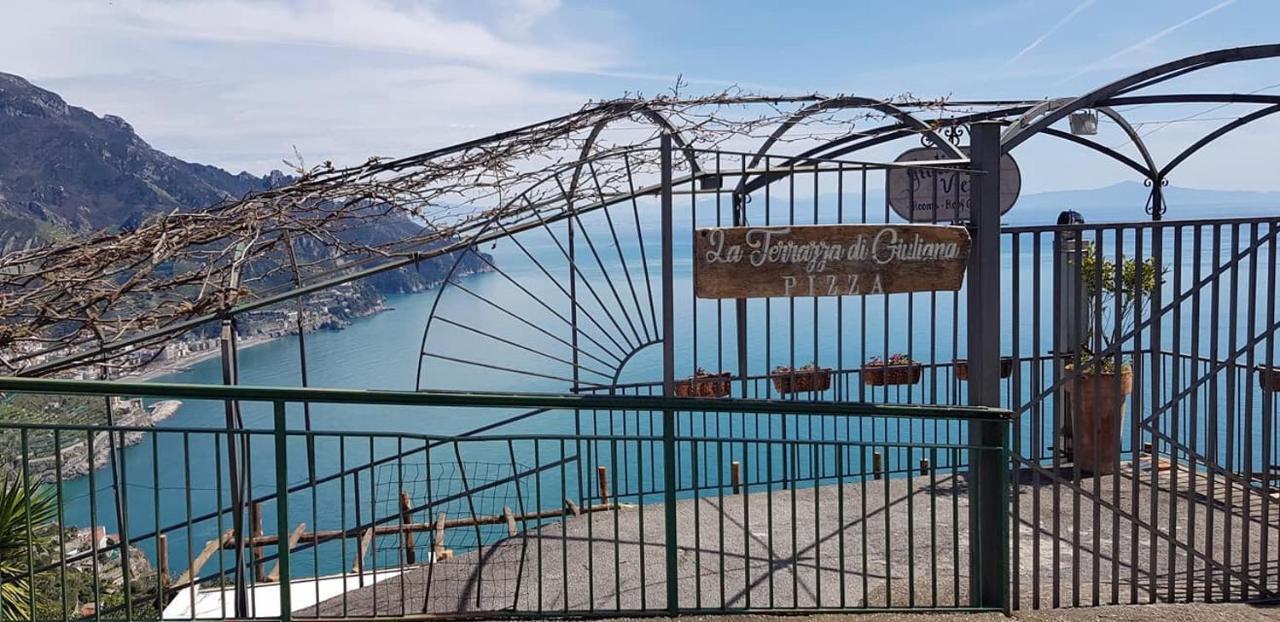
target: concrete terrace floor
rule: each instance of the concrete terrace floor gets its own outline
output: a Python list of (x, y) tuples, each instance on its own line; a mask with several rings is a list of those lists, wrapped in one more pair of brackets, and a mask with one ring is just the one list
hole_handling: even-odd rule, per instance
[[(853, 614), (819, 614), (802, 618), (810, 622), (1092, 622), (1096, 621), (1117, 622), (1258, 622), (1280, 620), (1280, 609), (1233, 603), (1215, 604), (1142, 605), (1018, 612), (1009, 617), (999, 613), (883, 613)], [(677, 619), (681, 622), (792, 622), (799, 619), (793, 616), (744, 615), (729, 614), (712, 616), (682, 616)], [(678, 618), (634, 618), (631, 620), (674, 620)]]
[[(968, 598), (968, 501), (964, 476), (934, 475), (836, 486), (686, 499), (677, 503), (678, 588), (681, 608), (947, 608), (965, 604)], [(1262, 589), (1279, 592), (1280, 502), (1263, 509), (1256, 493), (1241, 494), (1233, 506), (1206, 499), (1206, 488), (1189, 488), (1179, 468), (1154, 472), (1145, 464), (1126, 465), (1119, 476), (1083, 477), (1077, 487), (1069, 469), (1037, 474), (1024, 470), (1016, 485), (1018, 526), (1013, 544), (1016, 601), (1025, 609), (1136, 602), (1204, 600), (1206, 585), (1214, 586), (1213, 600), (1240, 600), (1246, 587), (1255, 598)], [(409, 568), (404, 575), (319, 604), (320, 616), (379, 616), (488, 611), (602, 612), (664, 609), (666, 602), (663, 507), (653, 504), (573, 517), (437, 564)], [(1180, 617), (1196, 608), (1180, 604), (1116, 609), (1166, 613), (1158, 617), (1088, 617), (1087, 610), (1021, 614), (1028, 620), (1251, 619), (1234, 617)], [(982, 619), (936, 615), (932, 617), (861, 617), (857, 620)], [(1217, 610), (1275, 618), (1270, 610), (1234, 607)], [(1268, 536), (1265, 572), (1262, 533)], [(1148, 529), (1154, 503), (1155, 534)], [(315, 607), (299, 614), (316, 615)]]

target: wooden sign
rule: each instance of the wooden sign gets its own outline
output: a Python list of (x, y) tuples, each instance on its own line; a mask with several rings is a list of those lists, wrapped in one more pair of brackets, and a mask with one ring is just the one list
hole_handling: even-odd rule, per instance
[(712, 299), (770, 297), (852, 296), (924, 291), (958, 290), (962, 284), (970, 247), (969, 233), (963, 226), (905, 225), (815, 225), (709, 228), (694, 231), (694, 284), (696, 297)]

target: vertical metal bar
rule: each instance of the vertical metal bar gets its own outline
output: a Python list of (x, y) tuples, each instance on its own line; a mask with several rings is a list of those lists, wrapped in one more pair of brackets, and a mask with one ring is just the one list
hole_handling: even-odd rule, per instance
[[(61, 430), (53, 429), (53, 435), (55, 466), (55, 501), (57, 505), (57, 523), (60, 527), (66, 524), (64, 513), (65, 496), (63, 481)], [(66, 619), (67, 596), (66, 551), (66, 546), (59, 546), (59, 583), (60, 609), (63, 619)], [(0, 616), (3, 616), (3, 605), (0, 605)], [(93, 539), (91, 524), (90, 531)]]
[[(21, 532), (23, 527), (12, 529), (22, 534), (21, 538), (25, 541), (25, 556), (27, 596), (29, 600), (28, 607), (28, 614), (31, 620), (37, 619), (37, 592), (35, 581), (34, 542), (35, 542), (32, 512), (32, 493), (30, 473), (30, 453), (29, 428), (21, 428), (20, 433), (20, 472), (22, 491), (22, 508), (12, 508), (12, 511), (21, 511), (25, 524), (25, 533)], [(128, 612), (127, 619), (132, 619), (131, 609), (132, 595), (129, 589), (127, 568), (129, 557), (127, 548), (123, 548), (121, 554), (122, 575), (125, 582), (125, 605)], [(9, 551), (9, 555), (15, 558), (21, 553)], [(6, 578), (12, 581), (16, 573), (12, 573)], [(127, 542), (121, 529), (121, 542)], [(20, 612), (15, 612), (14, 618), (19, 618)], [(90, 455), (89, 462), (91, 469), (93, 459)], [(119, 487), (121, 483), (117, 482), (115, 486)]]
[[(983, 122), (971, 125), (971, 164), (978, 173), (971, 182), (971, 224), (973, 247), (969, 261), (968, 306), (969, 400), (971, 405), (999, 407), (1000, 393), (999, 380), (1000, 306), (990, 302), (1000, 300), (1000, 160), (1002, 152), (999, 140), (1000, 124)], [(972, 605), (1008, 609), (1008, 559), (1003, 550), (1008, 546), (1008, 538), (998, 534), (984, 534), (978, 525), (1007, 525), (1007, 455), (989, 451), (971, 452), (970, 547), (970, 588)], [(972, 422), (969, 427), (969, 442), (974, 445), (1006, 447), (1008, 433), (1000, 422)]]
[[(244, 503), (237, 457), (237, 436), (233, 433), (239, 426), (238, 404), (233, 400), (224, 400), (224, 407), (227, 432), (227, 452), (228, 478), (232, 504), (232, 518), (234, 526), (235, 542), (234, 560), (235, 566), (234, 606), (232, 613), (236, 616), (248, 616), (248, 595), (244, 572)], [(234, 318), (227, 317), (222, 319), (220, 340), (221, 350), (221, 366), (223, 385), (233, 385), (237, 383), (236, 354), (233, 339), (235, 328)]]
[(1184, 232), (1182, 226), (1175, 226), (1173, 244), (1174, 269), (1172, 280), (1173, 303), (1171, 328), (1172, 332), (1171, 401), (1166, 412), (1170, 423), (1170, 457), (1173, 468), (1169, 479), (1168, 512), (1168, 531), (1170, 539), (1167, 570), (1167, 601), (1174, 602), (1178, 547), (1177, 546), (1177, 516), (1178, 484), (1179, 456), (1185, 450), (1178, 448), (1181, 410), (1180, 406), (1181, 400), (1176, 397), (1181, 385), (1181, 359), (1180, 354), (1183, 331), (1181, 326), (1182, 318), (1182, 286), (1183, 242)]
[(1194, 601), (1196, 589), (1195, 579), (1197, 575), (1196, 562), (1197, 488), (1198, 484), (1199, 420), (1202, 414), (1200, 407), (1200, 383), (1196, 381), (1199, 374), (1199, 360), (1202, 340), (1200, 334), (1202, 286), (1202, 248), (1203, 240), (1202, 227), (1197, 224), (1192, 227), (1192, 289), (1194, 293), (1191, 299), (1190, 352), (1188, 380), (1190, 384), (1190, 407), (1188, 412), (1186, 441), (1188, 461), (1187, 532), (1188, 551), (1186, 573), (1187, 602)]
[[(1243, 446), (1246, 452), (1245, 468), (1252, 472), (1257, 469), (1254, 453), (1255, 433), (1255, 416), (1253, 379), (1256, 348), (1248, 348), (1245, 357), (1246, 370), (1245, 383), (1248, 393), (1245, 398)], [(1245, 335), (1251, 339), (1256, 333), (1257, 312), (1259, 224), (1255, 222), (1250, 225), (1249, 264), (1246, 292), (1246, 304)], [(1246, 497), (1242, 534), (1242, 563), (1251, 564), (1251, 540), (1250, 529), (1253, 519), (1252, 512), (1253, 500)], [(1241, 599), (1246, 600), (1250, 598), (1250, 587), (1246, 581), (1242, 588)], [(1264, 473), (1264, 482), (1268, 480)], [(1264, 392), (1263, 399), (1267, 398)]]
[[(126, 619), (133, 619), (133, 583), (132, 570), (128, 562), (129, 558), (130, 541), (127, 518), (128, 498), (128, 492), (129, 488), (127, 462), (123, 457), (119, 461), (119, 502), (124, 505), (119, 514), (127, 520), (119, 525), (121, 570), (125, 604)], [(125, 441), (124, 432), (121, 430), (117, 446), (121, 448), (125, 447)], [(108, 432), (108, 437), (113, 433)]]
[[(1215, 377), (1210, 379), (1207, 390), (1208, 400), (1206, 407), (1208, 418), (1205, 428), (1205, 447), (1206, 475), (1208, 487), (1208, 503), (1211, 508), (1217, 506), (1216, 491), (1219, 482), (1215, 474), (1221, 466), (1218, 450), (1219, 434), (1219, 380)], [(1221, 275), (1214, 275), (1210, 289), (1208, 363), (1206, 374), (1217, 375), (1212, 369), (1219, 361), (1220, 306), (1221, 298), (1220, 293)], [(1205, 591), (1204, 596), (1206, 603), (1213, 600), (1213, 580), (1215, 561), (1215, 511), (1205, 512)], [(1211, 269), (1218, 267), (1221, 255), (1221, 225), (1214, 225), (1211, 229)], [(1227, 486), (1224, 502), (1230, 508), (1232, 483), (1229, 479), (1224, 482)], [(1230, 579), (1223, 575), (1224, 584)], [(1227, 543), (1225, 547), (1228, 551), (1231, 545)], [(1229, 518), (1223, 521), (1229, 525)]]
[[(1088, 291), (1088, 299), (1092, 316), (1089, 320), (1092, 354), (1088, 362), (1076, 368), (1077, 372), (1090, 374), (1095, 379), (1089, 396), (1083, 396), (1083, 390), (1076, 394), (1082, 396), (1079, 407), (1083, 413), (1085, 399), (1092, 399), (1094, 404), (1100, 403), (1102, 391), (1103, 363), (1102, 359), (1104, 326), (1103, 309), (1106, 299), (1103, 294), (1108, 285), (1104, 282), (1103, 266), (1106, 261), (1104, 228), (1098, 227), (1093, 230), (1094, 242), (1090, 251), (1094, 258), (1094, 268), (1087, 278), (1093, 289)], [(1093, 484), (1092, 497), (1087, 500), (1093, 511), (1091, 558), (1090, 568), (1092, 606), (1100, 606), (1100, 584), (1102, 556), (1101, 545), (1101, 507), (1102, 493), (1101, 426), (1096, 423), (1087, 431), (1073, 425), (1074, 439), (1079, 440), (1087, 433), (1092, 439), (1091, 475)], [(1081, 451), (1079, 442), (1074, 442), (1073, 447), (1076, 467), (1080, 466)], [(1081, 422), (1088, 420), (1082, 417)]]
[[(160, 503), (160, 494), (159, 443), (159, 432), (152, 432), (152, 441), (151, 457), (152, 465), (152, 485), (153, 521), (156, 549), (156, 601), (157, 611), (163, 612), (164, 607), (164, 596), (168, 574), (167, 542), (166, 536), (163, 532), (159, 507)], [(55, 444), (55, 452), (59, 451)]]
[[(1011, 318), (1011, 378), (1009, 386), (1008, 408), (1017, 412), (1022, 402), (1021, 369), (1021, 330), (1022, 326), (1021, 311), (1022, 300), (1021, 281), (1021, 234), (1013, 233), (1011, 237)], [(1021, 560), (1022, 554), (1021, 537), (1014, 537), (1011, 561), (1012, 592), (1011, 597), (1012, 607), (1018, 608), (1021, 598)], [(1022, 417), (1014, 418), (1012, 434), (1013, 454), (1017, 469), (1021, 470), (1027, 451), (1022, 445)], [(1021, 524), (1021, 502), (1012, 502), (1013, 523), (1016, 527)]]
[[(1269, 527), (1261, 529), (1260, 551), (1262, 555), (1261, 568), (1271, 568), (1270, 525), (1274, 524), (1272, 520), (1272, 482), (1269, 476), (1272, 474), (1274, 433), (1275, 429), (1273, 420), (1276, 410), (1276, 396), (1278, 392), (1274, 392), (1269, 397), (1264, 394), (1261, 429), (1262, 437), (1262, 458), (1261, 471), (1265, 474), (1263, 486), (1262, 505), (1262, 524)], [(1277, 370), (1276, 354), (1276, 332), (1273, 328), (1276, 322), (1277, 302), (1277, 228), (1280, 224), (1273, 220), (1268, 227), (1268, 235), (1266, 306), (1266, 334), (1264, 353), (1266, 367), (1273, 375)], [(1269, 580), (1263, 582), (1263, 588), (1269, 588), (1270, 583)]]
[[(1041, 482), (1040, 475), (1043, 469), (1043, 453), (1045, 448), (1044, 429), (1044, 400), (1041, 396), (1043, 373), (1043, 365), (1041, 361), (1041, 332), (1042, 300), (1041, 293), (1042, 247), (1043, 242), (1041, 232), (1035, 232), (1033, 239), (1032, 280), (1032, 315), (1030, 394), (1033, 400), (1031, 415), (1033, 463), (1032, 471), (1034, 479), (1031, 514), (1039, 523), (1041, 508)], [(1032, 609), (1039, 609), (1041, 605), (1041, 542), (1043, 529), (1037, 528), (1032, 530), (1033, 538), (1030, 544), (1032, 559)]]
[[(1135, 227), (1134, 260), (1138, 272), (1130, 295), (1134, 296), (1133, 313), (1134, 338), (1131, 358), (1135, 375), (1133, 386), (1133, 407), (1130, 414), (1131, 471), (1130, 476), (1130, 556), (1129, 561), (1130, 585), (1129, 604), (1138, 604), (1139, 572), (1139, 526), (1141, 514), (1140, 499), (1140, 453), (1142, 445), (1142, 433), (1138, 419), (1142, 416), (1146, 366), (1143, 356), (1142, 325), (1144, 296), (1150, 294), (1144, 290), (1144, 273), (1146, 262), (1144, 255), (1145, 231)], [(1154, 461), (1154, 437), (1151, 464), (1152, 470), (1156, 470), (1157, 465)], [(1158, 271), (1153, 277), (1158, 287), (1160, 278)], [(1151, 540), (1151, 547), (1154, 548), (1155, 542)]]
[[(1163, 253), (1165, 230), (1164, 226), (1155, 226), (1152, 230), (1152, 258), (1156, 272), (1157, 283), (1151, 295), (1149, 340), (1151, 352), (1150, 379), (1150, 402), (1152, 411), (1165, 408), (1162, 398), (1163, 344), (1162, 334), (1164, 257)], [(1153, 417), (1150, 427), (1152, 442), (1151, 460), (1150, 499), (1148, 525), (1148, 536), (1151, 543), (1148, 558), (1149, 575), (1148, 588), (1148, 602), (1155, 603), (1158, 589), (1158, 514), (1159, 466), (1160, 444), (1156, 435), (1162, 433), (1159, 419)], [(1169, 557), (1176, 550), (1170, 533)], [(1171, 471), (1169, 477), (1173, 478), (1177, 472)], [(1244, 545), (1248, 551), (1248, 538)]]
[[(1238, 305), (1240, 269), (1240, 261), (1234, 258), (1230, 270), (1228, 305), (1226, 309), (1228, 316), (1228, 342), (1226, 348), (1228, 355), (1226, 370), (1226, 444), (1225, 451), (1227, 472), (1237, 472), (1250, 473), (1250, 467), (1242, 461), (1237, 465), (1235, 437), (1237, 432), (1236, 419), (1238, 405), (1236, 401), (1236, 385), (1237, 373), (1235, 352), (1238, 334)], [(1236, 541), (1233, 537), (1234, 522), (1229, 515), (1224, 520), (1223, 544), (1224, 548), (1223, 568), (1232, 568), (1232, 549)], [(1230, 227), (1231, 257), (1239, 258), (1240, 224), (1235, 224)], [(1246, 517), (1250, 502), (1248, 474), (1241, 486), (1244, 490), (1240, 497)], [(1224, 571), (1223, 600), (1230, 600), (1232, 595), (1230, 574)], [(1229, 491), (1237, 485), (1228, 478)], [(1247, 563), (1247, 557), (1242, 556), (1241, 561)], [(1228, 500), (1232, 499), (1233, 493), (1228, 493)]]
[(289, 538), (285, 536), (289, 531), (288, 502), (289, 489), (288, 474), (288, 458), (286, 404), (277, 400), (274, 404), (274, 425), (273, 432), (275, 444), (275, 469), (277, 512), (277, 562), (280, 609), (279, 613), (281, 621), (286, 622), (292, 618), (291, 607), (291, 584)]
[(723, 468), (725, 464), (723, 447), (724, 443), (723, 437), (718, 437), (716, 441), (716, 452), (715, 463), (717, 467), (717, 488), (718, 498), (717, 502), (718, 536), (718, 557), (719, 569), (718, 582), (720, 607), (722, 611), (727, 609), (725, 578), (725, 519), (724, 504), (725, 490)]
[[(673, 397), (674, 373), (673, 227), (673, 183), (672, 136), (665, 131), (660, 138), (661, 190), (661, 252), (663, 343), (663, 397)], [(676, 493), (675, 434), (676, 421), (674, 410), (663, 410), (664, 519), (665, 523), (665, 561), (667, 610), (672, 615), (678, 614), (679, 609)]]
[(751, 578), (751, 542), (753, 535), (749, 529), (750, 505), (750, 487), (747, 481), (750, 471), (750, 455), (748, 443), (744, 440), (742, 444), (742, 469), (743, 477), (742, 516), (743, 534), (744, 592), (744, 607), (750, 610), (752, 601), (751, 597), (753, 585)]
[[(91, 536), (90, 548), (92, 552), (91, 561), (91, 569), (94, 605), (93, 620), (99, 620), (102, 607), (102, 601), (99, 560), (100, 554), (96, 529), (98, 525), (97, 500), (96, 492), (97, 488), (95, 475), (96, 469), (90, 468), (87, 473), (88, 483), (89, 507)], [(86, 429), (87, 456), (96, 456), (95, 443), (96, 432)], [(221, 512), (217, 515), (221, 518)], [(192, 574), (192, 580), (196, 579)]]
[[(543, 595), (544, 586), (543, 555), (543, 544), (544, 530), (542, 529), (543, 521), (539, 520), (538, 525), (536, 545), (537, 555), (536, 567), (537, 571), (536, 577), (538, 582), (536, 600), (536, 611), (541, 614), (544, 610)], [(540, 445), (541, 439), (533, 439), (533, 455), (535, 471), (534, 480), (536, 502), (533, 506), (540, 510), (543, 506), (542, 469)], [(562, 471), (565, 465), (560, 465)], [(432, 565), (436, 560), (432, 559)]]

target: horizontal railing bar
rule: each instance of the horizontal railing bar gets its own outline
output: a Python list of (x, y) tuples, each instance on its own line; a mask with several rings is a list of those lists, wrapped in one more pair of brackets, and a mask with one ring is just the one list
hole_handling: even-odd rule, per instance
[[(603, 434), (548, 434), (542, 433), (465, 436), (434, 435), (405, 432), (345, 430), (299, 430), (291, 429), (284, 432), (287, 436), (311, 438), (346, 438), (425, 441), (440, 444), (459, 443), (464, 444), (502, 442), (551, 442), (570, 441), (586, 443), (611, 443), (628, 442), (661, 444), (665, 438), (661, 435)], [(791, 438), (784, 439), (676, 435), (676, 443), (707, 443), (774, 445), (822, 445), (875, 448), (880, 447), (930, 449), (996, 450), (998, 446), (952, 443)], [(0, 422), (0, 431), (11, 430), (82, 432), (110, 432), (165, 434), (185, 434), (269, 436), (276, 434), (275, 430), (264, 428), (243, 428), (229, 432), (223, 428), (213, 428), (122, 426)], [(368, 465), (360, 465), (362, 471)]]
[(104, 396), (133, 396), (266, 402), (329, 403), (343, 404), (509, 408), (541, 408), (575, 410), (617, 410), (774, 413), (797, 414), (813, 413), (946, 420), (1010, 420), (1013, 414), (1007, 409), (971, 406), (880, 404), (852, 402), (833, 403), (828, 402), (721, 398), (674, 398), (647, 396), (600, 396), (545, 393), (515, 393), (448, 391), (423, 391), (417, 392), (349, 389), (208, 385), (165, 383), (134, 383), (34, 378), (0, 377), (0, 391), (12, 392)]
[(1171, 219), (1156, 221), (1141, 221), (1062, 224), (1024, 225), (1010, 225), (1001, 227), (1001, 234), (1040, 233), (1063, 232), (1077, 232), (1126, 229), (1149, 229), (1200, 226), (1216, 226), (1239, 225), (1268, 223), (1280, 221), (1280, 216), (1252, 216), (1250, 217), (1225, 217), (1213, 219)]

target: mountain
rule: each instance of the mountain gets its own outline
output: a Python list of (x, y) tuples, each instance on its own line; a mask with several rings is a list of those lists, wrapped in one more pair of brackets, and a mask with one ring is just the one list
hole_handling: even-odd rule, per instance
[[(275, 170), (262, 177), (243, 172), (236, 175), (214, 166), (183, 161), (151, 147), (122, 117), (98, 114), (69, 104), (56, 94), (15, 75), (0, 73), (0, 254), (65, 237), (134, 226), (153, 214), (175, 210), (199, 210), (251, 193), (290, 183), (293, 179)], [(423, 262), (416, 270), (400, 270), (380, 275), (363, 285), (382, 293), (417, 291), (441, 279), (452, 260), (442, 257)], [(353, 241), (373, 244), (404, 239), (422, 232), (423, 226), (406, 218), (392, 218), (342, 233)], [(464, 258), (463, 273), (484, 268), (475, 257)], [(311, 250), (319, 257), (326, 249), (309, 249), (306, 240), (299, 241), (299, 253), (305, 257)]]
[(65, 102), (62, 98), (15, 75), (0, 73), (0, 252), (6, 252), (69, 234), (78, 234), (136, 223), (149, 214), (176, 209), (198, 209), (289, 181), (288, 177), (276, 172), (260, 177), (247, 173), (233, 174), (213, 166), (186, 162), (155, 149), (138, 136), (126, 120), (112, 115), (100, 116)]
[[(1034, 193), (1021, 196), (1003, 220), (1008, 224), (1053, 224), (1062, 210), (1073, 210), (1079, 212), (1087, 222), (1103, 222), (1147, 220), (1151, 217), (1145, 212), (1151, 189), (1139, 182), (1127, 181), (1103, 187), (1091, 189)], [(1280, 205), (1280, 192), (1265, 192), (1199, 189), (1173, 186), (1164, 187), (1165, 219), (1174, 219), (1275, 214)]]

